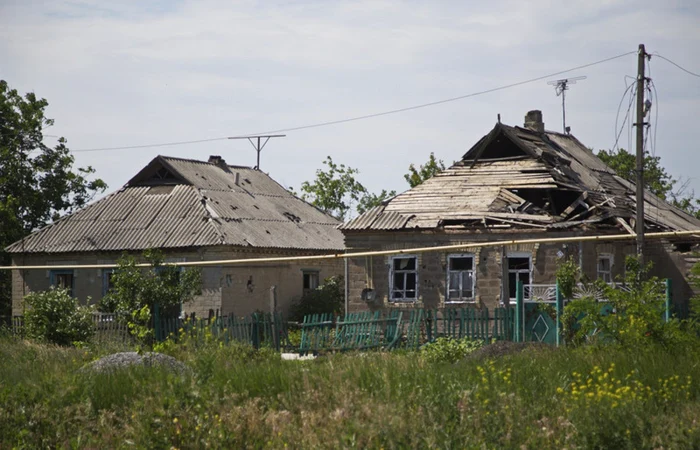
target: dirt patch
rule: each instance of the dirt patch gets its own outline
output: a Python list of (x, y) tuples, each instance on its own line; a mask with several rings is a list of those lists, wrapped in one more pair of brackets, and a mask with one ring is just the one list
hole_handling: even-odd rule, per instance
[(543, 352), (548, 351), (553, 351), (557, 348), (553, 345), (537, 342), (527, 342), (523, 343), (506, 341), (498, 341), (496, 342), (485, 346), (469, 354), (466, 358), (470, 360), (472, 359), (476, 360), (492, 358), (496, 358), (519, 353), (526, 350), (531, 351)]

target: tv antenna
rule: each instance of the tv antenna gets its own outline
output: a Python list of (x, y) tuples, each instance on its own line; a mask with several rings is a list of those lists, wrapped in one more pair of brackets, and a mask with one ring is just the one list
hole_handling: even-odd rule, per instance
[(556, 95), (562, 97), (562, 106), (563, 128), (564, 133), (569, 134), (570, 128), (566, 126), (565, 111), (565, 93), (569, 88), (569, 84), (576, 84), (577, 81), (583, 80), (587, 78), (586, 76), (578, 76), (580, 77), (575, 77), (557, 80), (549, 81), (548, 80), (547, 84), (555, 86)]
[[(260, 153), (270, 139), (280, 137), (287, 137), (283, 134), (277, 134), (275, 135), (260, 135), (244, 136), (240, 136), (228, 137), (228, 139), (247, 139), (256, 150), (257, 154), (257, 164), (255, 167), (256, 170), (260, 170)], [(266, 139), (263, 141), (261, 145), (261, 139)]]

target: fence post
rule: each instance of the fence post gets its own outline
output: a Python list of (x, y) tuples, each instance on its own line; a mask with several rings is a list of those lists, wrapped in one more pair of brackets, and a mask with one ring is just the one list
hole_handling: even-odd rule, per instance
[(522, 281), (518, 280), (516, 282), (516, 300), (515, 323), (515, 342), (524, 342), (524, 303), (523, 299), (524, 289)]
[(153, 317), (154, 323), (154, 328), (155, 340), (160, 342), (161, 338), (161, 327), (159, 309), (158, 303), (154, 303), (154, 313)]
[(272, 343), (276, 351), (280, 351), (280, 337), (279, 335), (280, 331), (277, 325), (276, 321), (277, 303), (277, 299), (276, 286), (274, 285), (270, 287), (270, 326), (272, 337)]
[(563, 313), (564, 305), (563, 298), (561, 293), (559, 283), (557, 279), (556, 286), (555, 296), (556, 304), (556, 347), (560, 346), (563, 342), (562, 335), (562, 322), (561, 317)]
[(671, 318), (672, 296), (672, 281), (669, 277), (665, 281), (665, 322), (669, 322)]
[(251, 338), (253, 347), (257, 350), (260, 346), (259, 335), (259, 318), (257, 313), (252, 313), (251, 318), (252, 319), (251, 326)]

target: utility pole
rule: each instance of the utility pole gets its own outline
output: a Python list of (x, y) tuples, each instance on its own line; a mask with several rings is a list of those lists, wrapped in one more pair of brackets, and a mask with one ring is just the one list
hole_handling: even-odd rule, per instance
[[(257, 154), (257, 163), (255, 167), (256, 170), (260, 170), (260, 153), (270, 139), (271, 138), (284, 137), (287, 135), (280, 134), (276, 135), (268, 135), (246, 136), (242, 136), (228, 137), (228, 139), (247, 139), (256, 150)], [(265, 138), (264, 142), (261, 143), (261, 139)]]
[(637, 98), (637, 102), (636, 143), (636, 238), (637, 254), (640, 263), (643, 267), (644, 261), (643, 253), (644, 247), (644, 158), (643, 139), (645, 122), (644, 121), (644, 105), (645, 79), (645, 60), (646, 54), (644, 44), (640, 44), (638, 52)]

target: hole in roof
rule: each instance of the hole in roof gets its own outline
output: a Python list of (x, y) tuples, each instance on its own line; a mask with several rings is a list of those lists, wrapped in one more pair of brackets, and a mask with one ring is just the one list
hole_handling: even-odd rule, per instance
[(246, 179), (243, 180), (249, 184), (252, 184), (250, 180), (246, 178)]
[(296, 222), (294, 223), (298, 223), (302, 220), (299, 217), (289, 212), (284, 212), (283, 215), (291, 221)]
[(268, 234), (271, 234), (269, 230), (266, 230), (267, 235)]
[(237, 206), (231, 205), (230, 204), (230, 209), (233, 210), (237, 210), (238, 208)]
[(253, 205), (254, 207), (255, 208), (259, 210), (260, 209), (257, 205)]

